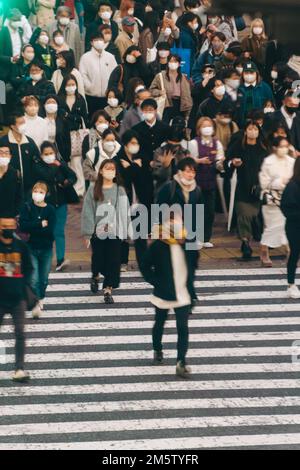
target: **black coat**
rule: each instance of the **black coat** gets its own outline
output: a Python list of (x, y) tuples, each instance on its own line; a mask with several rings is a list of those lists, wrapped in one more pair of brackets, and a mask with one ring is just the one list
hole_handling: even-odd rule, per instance
[(39, 99), (42, 104), (48, 95), (56, 95), (55, 89), (53, 83), (45, 78), (43, 78), (34, 86), (31, 79), (27, 81), (20, 86), (18, 90), (18, 94), (19, 100), (26, 96), (34, 95)]
[(141, 145), (141, 152), (145, 157), (149, 164), (153, 159), (153, 154), (156, 149), (161, 146), (161, 145), (166, 139), (167, 132), (170, 127), (161, 121), (157, 120), (154, 126), (150, 127), (147, 123), (143, 121), (134, 126), (133, 129), (135, 131), (139, 134)]
[[(90, 43), (91, 39), (91, 36), (98, 32), (99, 32), (99, 28), (103, 25), (103, 21), (102, 18), (98, 17), (88, 25), (86, 29), (85, 44), (85, 50), (88, 51), (92, 48)], [(115, 21), (111, 20), (110, 25), (112, 33), (112, 41), (115, 41), (119, 33), (119, 29), (118, 25)]]
[(58, 207), (67, 203), (64, 183), (66, 179), (68, 182), (68, 186), (71, 186), (75, 184), (77, 180), (75, 173), (68, 166), (64, 161), (61, 161), (61, 165), (59, 166), (50, 165), (41, 160), (40, 165), (36, 165), (34, 168), (33, 178), (35, 182), (40, 181), (44, 181), (48, 186), (49, 190), (49, 194), (46, 201), (55, 207)]
[[(144, 159), (141, 153), (134, 156), (133, 161), (129, 160), (123, 148), (121, 148), (118, 154), (114, 158), (114, 160), (117, 164), (118, 171), (122, 178), (130, 204), (132, 204), (133, 198), (133, 191), (132, 186), (133, 184), (139, 202), (147, 207), (151, 206), (153, 195), (153, 184), (152, 175), (150, 171), (149, 167), (146, 163), (141, 167), (134, 162), (135, 159), (141, 159), (144, 164)], [(131, 164), (128, 168), (124, 168), (121, 163), (121, 159)]]
[[(39, 150), (34, 141), (30, 137), (26, 137), (26, 143), (19, 145), (15, 143), (10, 143), (8, 134), (0, 139), (1, 144), (9, 147), (13, 156), (9, 165), (19, 171), (21, 177), (22, 187), (22, 193), (24, 197), (31, 189), (34, 183), (33, 175), (35, 166), (40, 164), (40, 154)], [(20, 159), (22, 164), (20, 166)], [(20, 148), (20, 154), (18, 153)]]
[[(281, 201), (281, 209), (283, 213), (286, 218), (286, 222), (287, 226), (291, 227), (295, 230), (300, 231), (300, 183), (296, 181), (291, 180), (286, 187), (283, 193)], [(299, 241), (300, 244), (300, 238)]]
[[(135, 64), (129, 64), (125, 62), (124, 64), (120, 65), (113, 70), (110, 76), (108, 84), (108, 88), (117, 88), (121, 80), (124, 88), (124, 93), (127, 90), (129, 81), (131, 78), (138, 77), (143, 80), (146, 86), (150, 86), (151, 77), (151, 73), (147, 65), (143, 60), (141, 55), (137, 60)], [(122, 76), (122, 69), (123, 71), (123, 79)]]
[(11, 38), (10, 33), (8, 27), (3, 26), (0, 32), (0, 80), (8, 81), (11, 74), (12, 65), (11, 60), (13, 54), (13, 50)]
[[(142, 259), (141, 264), (141, 272), (147, 282), (154, 286), (154, 290), (153, 294), (158, 298), (169, 301), (176, 301), (176, 291), (173, 273), (170, 245), (160, 240), (156, 240), (150, 245)], [(195, 296), (193, 284), (194, 270), (190, 258), (182, 246), (182, 249), (185, 251), (185, 255), (188, 271), (187, 287), (192, 300)]]
[(12, 64), (11, 70), (10, 81), (10, 82), (14, 88), (18, 95), (18, 91), (20, 87), (20, 86), (24, 86), (24, 84), (28, 81), (29, 73), (29, 65), (31, 64), (25, 65), (22, 57), (16, 64)]
[(64, 119), (67, 121), (70, 131), (77, 130), (83, 127), (83, 120), (86, 126), (88, 125), (88, 118), (87, 107), (85, 99), (79, 94), (78, 94), (75, 102), (71, 110), (69, 108), (63, 95), (59, 95), (59, 105), (61, 109), (64, 113)]
[[(296, 148), (296, 150), (300, 151), (300, 116), (298, 115), (294, 118), (292, 127), (289, 131), (289, 135), (291, 140), (292, 145)], [(266, 120), (265, 126), (264, 126), (267, 130), (271, 128), (274, 124), (279, 123), (283, 123), (286, 127), (288, 129), (287, 123), (285, 118), (281, 111), (282, 110), (278, 110), (273, 113), (269, 114)]]
[(13, 168), (9, 167), (6, 173), (0, 179), (0, 217), (14, 217), (18, 214), (21, 201), (21, 182), (20, 177), (17, 171)]

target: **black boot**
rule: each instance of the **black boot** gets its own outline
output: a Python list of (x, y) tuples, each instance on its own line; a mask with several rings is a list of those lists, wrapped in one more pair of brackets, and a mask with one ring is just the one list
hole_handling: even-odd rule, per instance
[(153, 364), (155, 365), (164, 363), (163, 362), (163, 352), (161, 351), (154, 351), (154, 355)]
[(252, 257), (252, 251), (253, 251), (250, 246), (248, 241), (247, 240), (243, 240), (241, 246), (242, 258), (245, 260), (250, 260)]
[(90, 285), (90, 289), (92, 293), (96, 294), (98, 291), (99, 287), (99, 283), (98, 278), (94, 277), (92, 277), (91, 280)]

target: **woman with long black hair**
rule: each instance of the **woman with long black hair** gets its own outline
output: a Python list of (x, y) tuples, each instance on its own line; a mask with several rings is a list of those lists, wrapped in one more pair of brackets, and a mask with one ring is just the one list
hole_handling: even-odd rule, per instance
[(286, 219), (286, 233), (289, 243), (290, 251), (290, 255), (288, 260), (287, 269), (288, 290), (287, 293), (288, 297), (295, 299), (300, 298), (300, 292), (295, 282), (295, 278), (298, 261), (300, 257), (300, 160), (298, 157), (295, 162), (293, 177), (287, 185), (283, 193), (281, 201), (281, 209)]
[(59, 93), (64, 79), (67, 76), (71, 74), (76, 78), (78, 86), (78, 90), (79, 94), (85, 97), (84, 83), (81, 75), (79, 71), (75, 66), (75, 58), (74, 53), (71, 49), (66, 51), (58, 52), (56, 62), (57, 70), (53, 73), (51, 81), (53, 82), (55, 89), (56, 93)]
[(82, 235), (84, 236), (87, 248), (91, 245), (92, 251), (91, 271), (92, 269), (91, 289), (95, 294), (98, 290), (99, 280), (99, 272), (104, 276), (103, 284), (104, 302), (108, 304), (115, 303), (112, 295), (113, 289), (119, 287), (120, 279), (121, 257), (121, 250), (122, 240), (128, 239), (128, 229), (130, 224), (128, 199), (125, 190), (121, 185), (119, 177), (117, 173), (117, 164), (112, 160), (104, 160), (101, 164), (96, 182), (91, 184), (85, 197), (82, 214)]
[(156, 75), (150, 87), (153, 97), (164, 96), (166, 97), (165, 109), (163, 116), (163, 120), (167, 123), (176, 116), (180, 115), (188, 119), (193, 104), (191, 96), (191, 91), (189, 82), (186, 76), (181, 71), (181, 58), (175, 54), (171, 54), (168, 59), (168, 66), (166, 70)]

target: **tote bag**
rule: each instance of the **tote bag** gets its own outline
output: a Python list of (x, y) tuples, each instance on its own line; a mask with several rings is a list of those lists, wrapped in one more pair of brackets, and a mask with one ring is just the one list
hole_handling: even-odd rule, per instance
[(82, 155), (82, 144), (85, 137), (89, 134), (89, 130), (87, 129), (86, 128), (84, 121), (82, 117), (82, 129), (71, 131), (70, 135), (71, 139), (71, 157), (77, 157)]
[[(164, 111), (166, 103), (166, 96), (164, 95), (162, 96), (156, 97), (155, 99), (157, 103), (158, 109), (157, 107), (157, 112), (158, 112), (161, 118), (162, 118)], [(159, 76), (160, 76), (161, 88), (162, 91), (166, 91), (165, 90), (162, 73), (160, 73)]]

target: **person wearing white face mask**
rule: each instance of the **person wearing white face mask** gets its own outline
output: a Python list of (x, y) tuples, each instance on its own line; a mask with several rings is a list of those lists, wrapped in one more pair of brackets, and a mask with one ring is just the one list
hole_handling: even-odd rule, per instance
[(199, 51), (200, 47), (200, 43), (199, 26), (200, 28), (199, 20), (199, 16), (191, 12), (189, 12), (184, 14), (181, 21), (180, 32), (180, 37), (179, 39), (181, 48), (188, 49), (191, 51), (190, 60), (190, 68), (189, 73), (191, 72), (194, 62), (196, 56)]
[(92, 247), (91, 272), (92, 270), (91, 289), (95, 294), (98, 290), (99, 280), (99, 273), (104, 276), (103, 285), (104, 303), (109, 304), (115, 303), (112, 295), (113, 289), (118, 288), (120, 282), (121, 250), (122, 240), (126, 240), (130, 235), (130, 223), (128, 199), (125, 190), (120, 184), (117, 172), (117, 167), (115, 162), (109, 159), (103, 161), (100, 167), (96, 182), (91, 184), (88, 190), (85, 198), (82, 212), (81, 229), (87, 248)]
[[(57, 58), (57, 55), (61, 52), (70, 50), (70, 48), (66, 42), (63, 34), (61, 31), (54, 31), (50, 44), (52, 48), (55, 52)], [(75, 62), (75, 58), (74, 56), (74, 60)]]
[(238, 117), (237, 121), (239, 126), (243, 127), (247, 116), (253, 109), (263, 109), (265, 101), (274, 101), (274, 97), (270, 86), (262, 80), (255, 64), (251, 62), (244, 64), (244, 70), (242, 76), (242, 83), (239, 89), (239, 93), (237, 111)]
[(181, 115), (187, 120), (188, 120), (193, 104), (191, 94), (190, 85), (186, 75), (182, 74), (181, 69), (181, 60), (179, 56), (175, 54), (170, 54), (168, 60), (168, 66), (166, 70), (156, 75), (150, 87), (153, 97), (164, 96), (166, 97), (164, 113), (163, 114), (163, 122), (168, 123), (175, 117)]
[(36, 163), (39, 159), (40, 152), (37, 146), (33, 140), (25, 135), (26, 125), (24, 114), (19, 111), (9, 116), (8, 120), (9, 130), (8, 134), (0, 138), (0, 146), (4, 146), (9, 147), (12, 157), (10, 163), (10, 165), (18, 171), (21, 183), (21, 190), (22, 198), (27, 197), (28, 193), (31, 189), (34, 182), (34, 178), (33, 174)]
[(15, 217), (19, 212), (19, 207), (21, 200), (21, 182), (17, 170), (10, 165), (11, 160), (12, 156), (11, 151), (9, 146), (1, 142), (0, 147), (0, 215), (10, 217)]
[(55, 87), (56, 93), (59, 93), (63, 80), (65, 76), (70, 74), (74, 75), (77, 81), (78, 89), (79, 94), (85, 97), (85, 92), (83, 79), (81, 74), (75, 66), (75, 60), (73, 51), (69, 50), (65, 50), (57, 54), (56, 64), (57, 68), (54, 72), (51, 79)]
[(29, 70), (29, 78), (19, 87), (18, 92), (18, 97), (23, 101), (26, 96), (35, 96), (40, 102), (44, 102), (46, 96), (51, 94), (55, 94), (55, 90), (53, 85), (51, 81), (47, 80), (44, 72), (45, 64), (37, 59), (34, 59), (29, 65), (28, 72)]
[(264, 229), (261, 241), (261, 261), (263, 266), (271, 268), (272, 264), (269, 254), (269, 248), (277, 248), (285, 245), (288, 253), (288, 242), (285, 231), (285, 218), (280, 208), (281, 197), (286, 186), (292, 177), (295, 163), (295, 159), (289, 156), (289, 141), (282, 137), (274, 138), (273, 145), (273, 154), (264, 159), (259, 176), (260, 185), (265, 203), (262, 208), (262, 212), (264, 221)]
[(43, 118), (38, 115), (39, 111), (40, 104), (38, 99), (33, 96), (29, 96), (25, 98), (23, 103), (25, 111), (25, 124), (26, 122), (25, 134), (33, 139), (37, 146), (40, 147), (43, 141), (48, 140), (48, 128), (46, 123)]
[(107, 105), (104, 109), (111, 118), (111, 126), (117, 133), (121, 123), (125, 114), (124, 105), (122, 105), (122, 95), (118, 89), (114, 88), (108, 88), (106, 93), (107, 101)]
[(56, 220), (55, 208), (50, 204), (45, 201), (48, 190), (47, 185), (43, 182), (37, 182), (32, 189), (32, 198), (30, 202), (26, 202), (21, 208), (19, 222), (21, 231), (30, 235), (28, 243), (30, 250), (33, 269), (31, 276), (30, 284), (39, 301), (33, 309), (32, 314), (33, 318), (38, 319), (41, 315), (44, 307), (43, 302), (48, 284), (48, 279), (51, 268), (55, 226)]
[(90, 116), (96, 111), (105, 107), (106, 101), (105, 93), (108, 87), (109, 79), (113, 70), (118, 66), (114, 56), (105, 50), (105, 42), (102, 33), (97, 33), (91, 37), (91, 50), (87, 52), (82, 56), (80, 61), (79, 70), (82, 76), (84, 84), (86, 97)]
[[(110, 117), (105, 110), (99, 110), (92, 116), (91, 123), (91, 127), (88, 134), (84, 139), (82, 145), (82, 156), (84, 161), (88, 152), (98, 146), (98, 142), (102, 139), (103, 132), (110, 128)], [(89, 186), (89, 182), (90, 181), (86, 180), (86, 188)]]
[(238, 90), (241, 84), (240, 76), (239, 75), (235, 69), (228, 69), (230, 70), (224, 72), (224, 76), (225, 88), (226, 92), (230, 97), (233, 102), (237, 101), (238, 94)]
[(118, 47), (120, 54), (121, 58), (123, 58), (127, 49), (131, 46), (135, 45), (136, 46), (138, 45), (139, 33), (136, 36), (135, 34), (137, 26), (135, 18), (131, 16), (125, 16), (121, 21), (122, 28), (119, 33), (115, 41), (115, 45)]
[(55, 69), (55, 52), (50, 44), (50, 39), (47, 30), (39, 28), (36, 28), (32, 36), (31, 41), (31, 45), (32, 43), (34, 48), (35, 54), (35, 58), (44, 64), (44, 71), (47, 79), (51, 79), (52, 74)]
[(50, 23), (47, 29), (50, 37), (52, 37), (54, 32), (58, 30), (62, 33), (65, 39), (66, 44), (73, 50), (75, 57), (75, 62), (78, 66), (82, 52), (82, 42), (79, 27), (75, 22), (71, 20), (72, 11), (68, 7), (64, 6), (60, 6), (56, 12), (56, 20)]
[(102, 139), (98, 141), (97, 146), (87, 152), (86, 157), (83, 163), (83, 171), (86, 182), (87, 181), (93, 182), (96, 181), (99, 169), (103, 161), (109, 159), (113, 159), (118, 153), (121, 147), (119, 143), (116, 139), (116, 135), (114, 131), (110, 129), (106, 129), (102, 135)]
[[(23, 46), (21, 56), (17, 62), (12, 64), (10, 81), (16, 93), (19, 94), (19, 90), (20, 86), (24, 84), (27, 80), (29, 75), (29, 67), (31, 63), (35, 58), (35, 54), (34, 49), (31, 44), (26, 44), (28, 45)], [(15, 96), (12, 98), (15, 99)]]
[(100, 30), (101, 26), (105, 25), (109, 27), (111, 32), (113, 42), (115, 41), (119, 33), (119, 28), (117, 23), (112, 19), (113, 15), (113, 7), (108, 0), (101, 0), (98, 4), (98, 10), (96, 19), (87, 25), (85, 40), (85, 51), (90, 50), (91, 46), (90, 41), (92, 36)]
[(48, 187), (47, 198), (47, 203), (51, 204), (55, 209), (56, 222), (54, 229), (54, 236), (56, 248), (56, 256), (57, 262), (56, 271), (61, 271), (69, 265), (69, 260), (65, 259), (66, 242), (65, 241), (65, 228), (67, 221), (68, 210), (67, 209), (67, 204), (70, 203), (78, 202), (78, 198), (74, 190), (73, 186), (76, 182), (76, 175), (69, 167), (57, 154), (56, 146), (50, 142), (46, 141), (41, 145), (41, 152), (40, 163), (35, 166), (33, 176), (35, 181), (42, 181), (46, 183)]
[(14, 8), (9, 11), (7, 17), (0, 31), (0, 42), (1, 46), (0, 53), (0, 60), (1, 64), (0, 71), (0, 79), (7, 81), (11, 73), (11, 66), (18, 61), (21, 55), (22, 48), (24, 44), (28, 44), (32, 35), (32, 30), (27, 20), (18, 9)]
[(211, 90), (211, 96), (210, 96), (200, 104), (197, 114), (198, 119), (200, 117), (206, 116), (212, 119), (216, 116), (219, 111), (225, 106), (232, 106), (232, 102), (231, 98), (227, 95), (225, 86), (223, 81), (217, 78), (213, 78), (208, 82), (207, 88)]
[(58, 149), (59, 153), (65, 162), (69, 162), (71, 153), (71, 144), (70, 131), (68, 123), (65, 118), (65, 114), (64, 113), (59, 106), (59, 101), (56, 95), (49, 95), (46, 99), (44, 106), (44, 111), (43, 115), (45, 115), (44, 120), (47, 126), (48, 130), (48, 137), (50, 142), (56, 144)]

